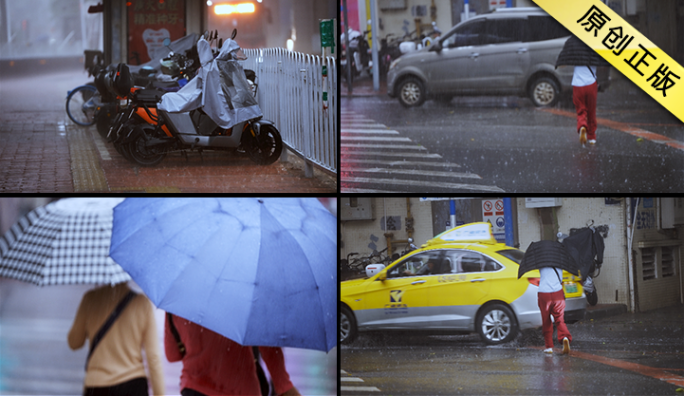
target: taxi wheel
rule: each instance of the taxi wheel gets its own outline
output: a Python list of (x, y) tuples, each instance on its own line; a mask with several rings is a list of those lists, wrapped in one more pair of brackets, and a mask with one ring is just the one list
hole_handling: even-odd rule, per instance
[(477, 317), (476, 323), (477, 331), (484, 342), (491, 345), (505, 343), (510, 341), (518, 334), (518, 326), (514, 315), (510, 308), (502, 304), (496, 303), (484, 307)]
[(340, 314), (340, 342), (343, 344), (348, 344), (352, 342), (357, 336), (357, 332), (356, 323), (355, 319), (351, 311), (347, 307), (342, 307)]

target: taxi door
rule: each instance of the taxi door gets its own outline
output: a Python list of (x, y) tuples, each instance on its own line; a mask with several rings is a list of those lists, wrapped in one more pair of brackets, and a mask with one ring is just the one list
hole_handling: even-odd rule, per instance
[(447, 269), (445, 273), (437, 276), (436, 285), (431, 288), (430, 299), (434, 307), (439, 307), (441, 315), (440, 323), (434, 328), (471, 330), (473, 325), (477, 310), (487, 300), (492, 281), (489, 269), (493, 269), (491, 260), (480, 253), (475, 251), (454, 249), (446, 251), (443, 266)]
[(429, 291), (436, 281), (436, 277), (429, 273), (428, 262), (437, 260), (441, 252), (435, 251), (419, 252), (410, 256), (396, 264), (387, 270), (387, 278), (383, 281), (378, 280), (370, 284), (364, 294), (364, 309), (355, 312), (359, 326), (368, 329), (412, 329), (424, 327), (429, 320), (430, 303), (429, 298)]

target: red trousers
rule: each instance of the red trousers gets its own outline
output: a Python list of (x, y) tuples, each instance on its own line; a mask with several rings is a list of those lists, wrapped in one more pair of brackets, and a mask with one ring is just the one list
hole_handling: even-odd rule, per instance
[(576, 109), (577, 117), (577, 129), (578, 133), (582, 126), (586, 127), (588, 140), (596, 139), (596, 132), (597, 126), (596, 117), (597, 95), (597, 84), (596, 82), (591, 85), (580, 87), (573, 86), (573, 102)]
[[(542, 317), (542, 333), (544, 337), (545, 344), (545, 348), (553, 348), (553, 322), (557, 327), (557, 335), (559, 342), (562, 342), (563, 338), (567, 337), (570, 342), (572, 338), (564, 321), (565, 298), (563, 290), (551, 293), (538, 292), (538, 303)], [(554, 322), (551, 321), (551, 314), (554, 318)]]

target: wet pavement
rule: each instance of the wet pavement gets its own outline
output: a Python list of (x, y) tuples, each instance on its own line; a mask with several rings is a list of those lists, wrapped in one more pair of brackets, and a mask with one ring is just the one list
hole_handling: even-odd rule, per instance
[(684, 391), (684, 306), (677, 305), (641, 313), (618, 313), (622, 309), (608, 306), (597, 307), (593, 316), (568, 326), (573, 337), (572, 350), (569, 355), (561, 355), (559, 344), (551, 357), (542, 353), (543, 340), (540, 329), (526, 331), (510, 343), (498, 346), (485, 346), (476, 335), (454, 336), (434, 336), (399, 334), (362, 334), (354, 344), (341, 347), (342, 395), (371, 394), (411, 395), (416, 394), (446, 395), (461, 394), (625, 394), (629, 395), (674, 394)]
[(288, 155), (288, 162), (278, 161), (270, 166), (258, 166), (241, 153), (205, 153), (189, 152), (186, 158), (178, 154), (171, 154), (155, 167), (140, 167), (129, 162), (119, 155), (113, 147), (102, 139), (94, 126), (85, 128), (76, 125), (68, 119), (65, 109), (67, 91), (90, 80), (83, 70), (60, 70), (33, 75), (3, 76), (0, 80), (0, 193), (254, 193), (309, 193), (324, 194), (337, 192), (337, 178), (315, 169), (313, 178), (306, 178), (303, 162), (294, 155)]
[[(9, 279), (0, 279), (0, 395), (81, 395), (84, 376), (84, 364), (87, 354), (87, 347), (73, 352), (67, 345), (67, 335), (83, 294), (94, 286), (89, 285), (55, 286), (41, 287)], [(335, 395), (337, 391), (337, 348), (333, 348), (329, 353), (284, 347), (286, 367), (293, 383), (303, 395)], [(166, 390), (166, 395), (178, 395), (180, 374), (182, 363), (170, 363), (162, 356)], [(160, 349), (163, 354), (163, 333), (164, 311), (155, 310)]]
[(341, 88), (341, 183), (341, 192), (450, 192), (591, 193), (684, 192), (684, 124), (621, 75), (614, 73), (612, 86), (598, 96), (598, 143), (592, 147), (581, 147), (577, 139), (574, 107), (567, 97), (554, 108), (536, 109), (528, 98), (510, 97), (455, 97), (448, 105), (429, 100), (422, 107), (405, 109), (394, 99), (388, 97), (383, 82), (379, 91), (373, 91), (371, 78), (358, 78), (351, 98), (344, 84)]

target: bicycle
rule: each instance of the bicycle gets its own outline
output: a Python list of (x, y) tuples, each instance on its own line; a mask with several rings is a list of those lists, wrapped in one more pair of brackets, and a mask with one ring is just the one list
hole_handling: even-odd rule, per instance
[[(77, 87), (67, 93), (66, 104), (66, 111), (69, 118), (76, 124), (82, 126), (90, 126), (96, 123), (96, 119), (95, 115), (98, 109), (99, 97), (100, 95), (93, 81)], [(94, 77), (103, 67), (104, 58), (101, 51), (97, 51), (85, 50), (85, 67), (89, 75)]]

